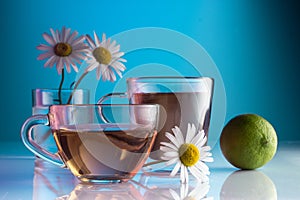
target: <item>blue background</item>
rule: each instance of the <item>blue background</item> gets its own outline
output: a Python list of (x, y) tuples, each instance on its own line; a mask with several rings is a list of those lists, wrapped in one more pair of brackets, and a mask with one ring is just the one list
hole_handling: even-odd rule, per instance
[[(57, 88), (60, 80), (55, 69), (43, 68), (43, 62), (35, 60), (39, 53), (35, 46), (44, 42), (41, 33), (49, 31), (50, 27), (59, 29), (65, 25), (82, 34), (90, 33), (94, 30), (100, 33), (105, 32), (109, 36), (134, 28), (149, 27), (162, 27), (178, 31), (192, 38), (204, 47), (217, 65), (224, 82), (227, 98), (227, 107), (226, 122), (233, 117), (242, 113), (255, 113), (264, 117), (272, 123), (276, 130), (280, 141), (300, 140), (298, 125), (300, 108), (299, 104), (300, 100), (299, 94), (300, 90), (299, 77), (300, 46), (299, 5), (290, 1), (251, 1), (229, 0), (225, 1), (213, 0), (183, 1), (156, 0), (148, 1), (104, 1), (54, 0), (50, 1), (38, 0), (10, 0), (0, 5), (1, 17), (1, 29), (0, 33), (2, 66), (1, 71), (1, 124), (0, 141), (19, 141), (19, 131), (24, 120), (31, 115), (31, 89), (38, 88)], [(151, 50), (131, 52), (125, 56), (128, 68), (145, 63), (161, 63), (179, 69), (184, 63), (168, 53)], [(103, 83), (97, 94), (100, 96), (110, 91), (112, 83)], [(77, 74), (72, 73), (68, 75), (67, 81), (71, 82)]]

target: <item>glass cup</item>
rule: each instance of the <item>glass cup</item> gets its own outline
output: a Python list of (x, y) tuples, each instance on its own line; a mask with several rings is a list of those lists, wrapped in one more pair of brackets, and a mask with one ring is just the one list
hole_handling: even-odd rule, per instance
[(140, 77), (136, 78), (127, 78), (127, 93), (111, 93), (104, 96), (97, 103), (102, 103), (113, 98), (127, 98), (130, 104), (160, 104), (160, 118), (157, 138), (152, 149), (149, 162), (161, 160), (160, 142), (169, 142), (168, 138), (165, 135), (166, 132), (172, 133), (172, 128), (178, 125), (185, 137), (188, 123), (193, 123), (198, 131), (203, 129), (207, 137), (208, 135), (210, 120), (214, 81), (212, 78), (204, 77)]
[[(89, 104), (89, 90), (83, 89), (75, 89), (77, 90), (69, 89), (62, 89), (60, 95), (58, 89), (32, 89), (32, 115), (47, 114), (49, 110), (49, 106), (53, 105), (62, 104)], [(51, 131), (49, 127), (45, 126), (36, 126), (33, 130), (34, 141), (40, 145), (44, 148), (51, 152), (57, 152), (57, 148), (54, 140), (51, 136)], [(68, 103), (70, 97), (72, 93), (71, 101)], [(61, 99), (61, 103), (60, 100), (58, 100)]]
[[(114, 182), (126, 181), (130, 179), (140, 170), (148, 156), (155, 140), (159, 114), (159, 105), (51, 105), (48, 115), (36, 115), (27, 119), (23, 125), (21, 131), (21, 137), (25, 146), (35, 154), (41, 158), (59, 166), (66, 167), (82, 182), (105, 182), (109, 181)], [(44, 125), (50, 128), (57, 146), (58, 152), (54, 154), (48, 151), (36, 142), (33, 137), (32, 128), (39, 125)], [(109, 123), (103, 122), (101, 115), (112, 122)]]

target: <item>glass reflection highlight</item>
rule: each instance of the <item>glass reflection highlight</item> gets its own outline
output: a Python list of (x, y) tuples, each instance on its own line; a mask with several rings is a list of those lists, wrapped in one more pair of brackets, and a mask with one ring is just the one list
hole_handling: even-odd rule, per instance
[(69, 170), (62, 168), (61, 168), (39, 158), (35, 158), (34, 168), (33, 187), (33, 195), (32, 199), (34, 200), (47, 199), (51, 200), (55, 198), (70, 192), (73, 189), (77, 182), (77, 179), (73, 176)]

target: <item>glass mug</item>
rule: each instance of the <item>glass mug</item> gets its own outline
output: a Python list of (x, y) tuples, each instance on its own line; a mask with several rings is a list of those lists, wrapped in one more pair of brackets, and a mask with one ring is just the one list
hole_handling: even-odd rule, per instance
[[(60, 96), (58, 89), (32, 89), (32, 115), (47, 114), (49, 110), (49, 106), (53, 105), (62, 104), (90, 104), (89, 97), (89, 90), (85, 89), (75, 89), (77, 90), (69, 89), (62, 89)], [(46, 149), (51, 152), (57, 152), (57, 148), (54, 140), (51, 136), (51, 129), (46, 126), (38, 126), (33, 129), (34, 141)], [(70, 97), (72, 93), (71, 101), (68, 103)], [(59, 96), (61, 97), (61, 102), (59, 102)]]
[(165, 137), (165, 132), (172, 133), (172, 128), (177, 125), (181, 130), (184, 135), (186, 132), (188, 123), (193, 123), (197, 130), (204, 130), (207, 137), (208, 135), (210, 120), (214, 81), (212, 78), (204, 77), (140, 77), (136, 78), (127, 78), (127, 93), (111, 93), (104, 96), (97, 103), (102, 103), (112, 98), (128, 98), (130, 104), (160, 104), (160, 116), (158, 134), (150, 155), (150, 158), (154, 160), (161, 160), (160, 142), (169, 142), (168, 138)]
[[(41, 158), (59, 166), (68, 168), (77, 178), (83, 182), (115, 182), (126, 181), (130, 179), (138, 172), (145, 162), (149, 155), (155, 140), (159, 114), (159, 105), (118, 105), (51, 105), (48, 115), (36, 115), (29, 118), (24, 122), (21, 131), (21, 137), (24, 144), (28, 149)], [(51, 153), (34, 141), (32, 129), (39, 125), (44, 125), (50, 127), (58, 149), (57, 153)], [(103, 122), (100, 115), (104, 116), (112, 122), (109, 123)]]

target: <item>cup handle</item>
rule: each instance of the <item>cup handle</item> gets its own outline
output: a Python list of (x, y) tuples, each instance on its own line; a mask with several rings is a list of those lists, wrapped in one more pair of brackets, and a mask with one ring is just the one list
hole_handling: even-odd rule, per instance
[(34, 141), (33, 137), (33, 133), (32, 129), (36, 126), (41, 125), (47, 125), (48, 127), (49, 123), (48, 116), (46, 115), (34, 115), (26, 120), (23, 125), (21, 129), (21, 138), (25, 146), (32, 152), (36, 155), (45, 160), (61, 167), (66, 167), (65, 165), (60, 158), (58, 154), (54, 154), (46, 150)]
[(127, 93), (110, 93), (102, 97), (98, 100), (97, 104), (102, 104), (106, 101), (112, 98), (128, 98), (128, 97)]
[[(110, 93), (102, 97), (98, 100), (97, 104), (102, 104), (106, 101), (113, 98), (127, 98), (128, 100), (128, 96), (127, 93)], [(104, 115), (102, 111), (102, 109), (103, 108), (99, 107), (99, 111), (101, 120), (106, 123), (110, 123), (109, 119), (108, 121), (107, 119)]]

